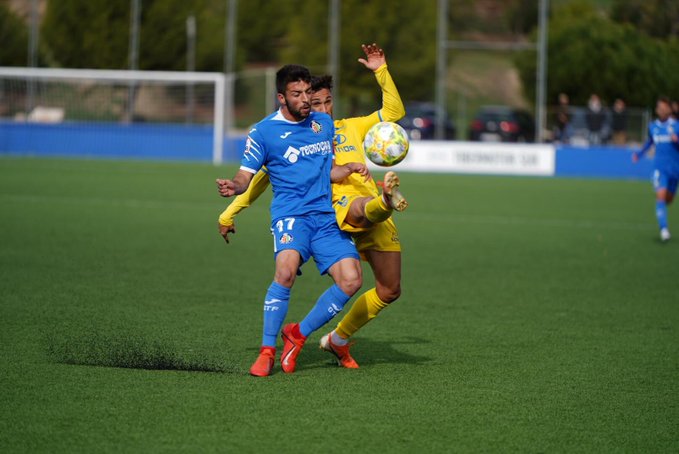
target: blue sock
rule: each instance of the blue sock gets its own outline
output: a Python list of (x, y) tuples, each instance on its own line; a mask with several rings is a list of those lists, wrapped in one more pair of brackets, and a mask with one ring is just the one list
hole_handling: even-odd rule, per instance
[(299, 326), (301, 334), (306, 337), (324, 325), (333, 318), (336, 314), (342, 310), (344, 306), (351, 297), (347, 295), (335, 284), (320, 296), (315, 305), (305, 318), (301, 321)]
[(283, 286), (273, 281), (266, 294), (264, 305), (263, 337), (262, 342), (262, 346), (272, 347), (276, 348), (276, 342), (287, 313), (290, 294), (290, 289)]
[(665, 201), (656, 201), (656, 215), (658, 223), (660, 229), (666, 228), (668, 227), (667, 214), (667, 206)]

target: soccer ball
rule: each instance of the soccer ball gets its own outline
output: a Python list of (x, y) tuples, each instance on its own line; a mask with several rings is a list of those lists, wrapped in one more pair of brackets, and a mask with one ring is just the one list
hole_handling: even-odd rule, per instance
[(369, 160), (380, 166), (388, 167), (396, 165), (406, 157), (409, 147), (409, 140), (406, 131), (398, 124), (391, 122), (380, 122), (372, 127), (367, 133), (364, 140), (364, 151)]

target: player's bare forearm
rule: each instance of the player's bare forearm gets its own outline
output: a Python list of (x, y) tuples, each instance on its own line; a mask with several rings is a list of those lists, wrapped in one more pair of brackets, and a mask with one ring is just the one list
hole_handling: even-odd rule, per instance
[(331, 174), (331, 179), (332, 183), (340, 183), (350, 175), (353, 173), (357, 173), (363, 176), (366, 182), (371, 178), (370, 172), (365, 164), (357, 162), (352, 162), (342, 165), (336, 165), (332, 167)]
[(252, 173), (241, 170), (239, 170), (232, 180), (226, 179), (217, 179), (216, 182), (219, 194), (223, 197), (230, 197), (244, 193), (247, 189), (253, 177)]
[(235, 197), (219, 217), (219, 224), (225, 226), (229, 226), (234, 223), (234, 219), (239, 213), (253, 204), (266, 189), (269, 185), (269, 177), (267, 173), (263, 171), (259, 171), (253, 178), (245, 192)]

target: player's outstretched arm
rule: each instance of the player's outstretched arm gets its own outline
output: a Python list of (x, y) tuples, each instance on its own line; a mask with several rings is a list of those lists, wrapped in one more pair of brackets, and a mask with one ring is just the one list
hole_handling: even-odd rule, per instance
[(632, 154), (632, 160), (635, 164), (636, 163), (647, 153), (653, 144), (653, 138), (649, 130), (649, 136), (647, 140), (644, 144), (641, 149), (637, 151)]
[(366, 182), (372, 178), (369, 170), (365, 164), (358, 162), (351, 162), (343, 165), (333, 165), (331, 172), (331, 183), (339, 183), (345, 179), (353, 173), (357, 173), (364, 176)]
[(239, 170), (233, 179), (217, 179), (216, 182), (219, 194), (223, 197), (231, 197), (235, 195), (239, 195), (246, 191), (250, 182), (253, 178), (254, 174), (243, 170)]
[(247, 208), (256, 201), (259, 196), (265, 191), (269, 184), (269, 177), (267, 173), (263, 171), (259, 171), (252, 180), (248, 188), (244, 193), (237, 196), (227, 207), (221, 214), (218, 221), (218, 227), (220, 233), (227, 243), (229, 243), (228, 235), (231, 233), (236, 233), (235, 224), (235, 217), (243, 210)]
[(400, 120), (405, 114), (405, 109), (395, 84), (387, 68), (386, 59), (384, 52), (376, 43), (361, 46), (367, 58), (359, 58), (359, 62), (375, 73), (376, 79), (382, 90), (382, 107), (380, 111), (381, 120), (394, 122)]

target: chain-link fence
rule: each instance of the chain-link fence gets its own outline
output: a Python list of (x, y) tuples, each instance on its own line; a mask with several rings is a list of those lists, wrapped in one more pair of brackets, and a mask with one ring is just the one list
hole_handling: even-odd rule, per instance
[(598, 112), (590, 111), (587, 107), (579, 106), (570, 106), (567, 110), (567, 115), (557, 107), (548, 108), (548, 116), (547, 123), (552, 141), (580, 146), (603, 145), (636, 146), (646, 140), (648, 124), (652, 117), (650, 110), (639, 108), (626, 108), (619, 112), (604, 107)]

